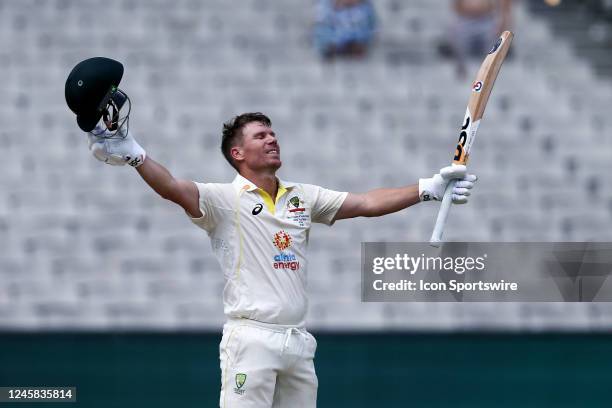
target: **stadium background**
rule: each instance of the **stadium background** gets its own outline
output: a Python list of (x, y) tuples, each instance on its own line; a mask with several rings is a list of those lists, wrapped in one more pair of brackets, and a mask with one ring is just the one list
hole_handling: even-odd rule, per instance
[[(313, 2), (293, 0), (197, 1), (0, 0), (1, 144), (0, 229), (0, 385), (77, 385), (80, 406), (216, 406), (219, 386), (218, 347), (222, 322), (221, 275), (206, 238), (175, 206), (156, 197), (131, 169), (106, 168), (89, 155), (85, 136), (79, 132), (62, 96), (65, 77), (77, 61), (99, 54), (121, 60), (127, 69), (121, 84), (133, 101), (131, 128), (148, 152), (180, 177), (223, 183), (234, 176), (219, 152), (220, 124), (240, 111), (262, 111), (270, 115), (284, 152), (281, 177), (352, 191), (411, 183), (446, 164), (465, 108), (469, 79), (457, 81), (452, 64), (438, 57), (435, 47), (452, 15), (447, 1), (375, 1), (379, 24), (378, 39), (370, 56), (362, 61), (321, 62), (310, 42)], [(606, 388), (612, 361), (611, 337), (612, 308), (609, 304), (517, 303), (481, 304), (365, 304), (360, 302), (360, 242), (365, 241), (421, 241), (428, 238), (438, 206), (430, 204), (378, 219), (342, 221), (332, 228), (313, 227), (309, 269), (309, 328), (319, 340), (316, 362), (320, 383), (319, 406), (556, 406), (606, 406), (611, 400)], [(448, 229), (448, 239), (491, 241), (609, 241), (611, 237), (612, 186), (607, 175), (610, 168), (612, 84), (610, 5), (604, 1), (564, 1), (555, 9), (535, 0), (517, 2), (514, 11), (514, 54), (503, 67), (475, 145), (471, 169), (481, 177), (471, 204), (457, 209)], [(468, 68), (470, 78), (478, 67)]]

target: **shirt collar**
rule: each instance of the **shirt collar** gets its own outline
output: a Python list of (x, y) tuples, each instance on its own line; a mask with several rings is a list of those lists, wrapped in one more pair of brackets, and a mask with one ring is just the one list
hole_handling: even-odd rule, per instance
[[(241, 191), (246, 191), (251, 192), (259, 188), (252, 182), (240, 174), (237, 174), (232, 183), (236, 191), (240, 192)], [(279, 185), (279, 191), (283, 187), (288, 190), (296, 186), (296, 183), (290, 182), (284, 180), (278, 179)]]
[(232, 183), (237, 192), (245, 191), (249, 191), (249, 192), (253, 191), (257, 189), (257, 186), (241, 175), (239, 174), (238, 173)]

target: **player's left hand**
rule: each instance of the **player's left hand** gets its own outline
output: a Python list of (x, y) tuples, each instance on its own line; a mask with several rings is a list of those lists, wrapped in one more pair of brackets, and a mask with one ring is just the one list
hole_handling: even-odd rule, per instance
[(450, 180), (457, 180), (454, 186), (452, 194), (452, 202), (455, 204), (463, 204), (467, 203), (470, 192), (477, 180), (476, 176), (471, 174), (467, 174), (467, 168), (463, 165), (451, 165), (441, 169), (439, 173), (430, 178), (422, 179), (419, 180), (419, 196), (422, 202), (432, 200), (441, 201), (443, 197), (447, 185)]

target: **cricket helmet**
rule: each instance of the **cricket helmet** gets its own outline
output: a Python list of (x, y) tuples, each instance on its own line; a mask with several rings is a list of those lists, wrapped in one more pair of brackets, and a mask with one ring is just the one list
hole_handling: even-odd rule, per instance
[[(65, 96), (68, 107), (77, 115), (77, 122), (79, 127), (86, 132), (92, 131), (103, 116), (109, 130), (116, 130), (119, 126), (119, 112), (125, 103), (130, 100), (125, 93), (118, 88), (123, 75), (124, 69), (121, 63), (112, 59), (103, 57), (93, 57), (80, 62), (74, 67), (68, 76), (65, 86)], [(128, 113), (125, 117), (129, 116), (129, 108)]]

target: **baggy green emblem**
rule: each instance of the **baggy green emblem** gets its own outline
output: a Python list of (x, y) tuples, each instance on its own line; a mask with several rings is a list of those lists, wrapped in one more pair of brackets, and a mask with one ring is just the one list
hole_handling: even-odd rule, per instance
[(236, 379), (236, 385), (238, 389), (242, 388), (246, 381), (247, 375), (243, 373), (237, 373), (236, 376), (235, 381)]
[(300, 201), (298, 197), (297, 196), (293, 196), (289, 201), (295, 208), (298, 208), (300, 204)]

